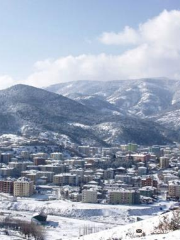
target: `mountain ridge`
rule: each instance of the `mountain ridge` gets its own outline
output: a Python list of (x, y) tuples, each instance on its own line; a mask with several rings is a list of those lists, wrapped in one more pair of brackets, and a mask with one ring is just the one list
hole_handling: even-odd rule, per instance
[[(80, 102), (85, 101), (83, 97), (91, 96), (95, 96), (100, 98), (112, 105), (121, 111), (127, 114), (135, 115), (142, 118), (147, 117), (153, 116), (157, 114), (161, 111), (165, 110), (171, 106), (175, 103), (180, 101), (180, 81), (160, 78), (156, 79), (152, 79), (146, 78), (148, 79), (123, 80), (109, 81), (76, 81), (72, 82), (53, 85), (46, 88), (49, 91), (55, 92), (66, 96)], [(79, 96), (79, 99), (76, 97)]]
[(135, 142), (141, 144), (164, 144), (173, 141), (166, 135), (166, 129), (160, 127), (160, 125), (149, 120), (147, 121), (123, 114), (114, 114), (114, 111), (104, 112), (96, 108), (90, 107), (68, 98), (55, 93), (50, 92), (46, 90), (20, 84), (7, 89), (0, 91), (0, 133), (13, 133), (24, 134), (23, 130), (25, 126), (29, 126), (25, 129), (32, 129), (31, 134), (37, 134), (47, 131), (65, 135), (73, 142), (78, 144), (101, 145), (107, 146), (113, 144), (117, 144), (129, 142)]

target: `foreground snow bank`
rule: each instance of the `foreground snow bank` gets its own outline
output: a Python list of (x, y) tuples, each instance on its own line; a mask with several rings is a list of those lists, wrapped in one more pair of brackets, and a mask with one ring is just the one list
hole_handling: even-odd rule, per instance
[[(163, 217), (170, 219), (172, 218), (172, 212), (169, 213), (165, 214), (155, 217), (151, 218), (131, 224), (126, 225), (124, 226), (116, 227), (112, 229), (102, 231), (97, 233), (84, 236), (83, 237), (77, 239), (86, 240), (116, 240), (135, 239), (139, 240), (138, 239), (156, 240), (162, 239), (175, 240), (179, 240), (180, 238), (180, 230), (179, 230), (165, 234), (157, 234), (158, 230), (156, 230), (156, 235), (155, 233), (155, 229), (163, 219)], [(142, 234), (137, 233), (137, 229), (138, 230), (142, 230)]]

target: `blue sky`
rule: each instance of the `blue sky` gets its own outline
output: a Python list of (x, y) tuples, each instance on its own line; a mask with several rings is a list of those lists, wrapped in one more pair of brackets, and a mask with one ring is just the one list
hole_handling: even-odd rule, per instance
[[(38, 64), (38, 73), (41, 71), (47, 72), (44, 68), (47, 64), (47, 60), (52, 62), (56, 65), (59, 58), (70, 56), (77, 57), (83, 55), (93, 55), (94, 64), (85, 68), (92, 68), (95, 74), (88, 73), (87, 78), (92, 78), (92, 80), (103, 78), (102, 74), (97, 73), (98, 69), (94, 69), (93, 65), (96, 65), (96, 58), (101, 54), (105, 54), (105, 56), (119, 56), (125, 52), (134, 48), (134, 45), (104, 43), (100, 38), (104, 32), (117, 34), (124, 31), (125, 25), (137, 31), (139, 24), (145, 23), (148, 19), (152, 19), (158, 16), (166, 9), (169, 13), (173, 10), (180, 10), (180, 0), (0, 0), (0, 77), (0, 88), (20, 82), (33, 84), (33, 81), (27, 81), (31, 75), (36, 75), (37, 67), (37, 62), (41, 60), (40, 69)], [(57, 71), (52, 73), (52, 65), (51, 72), (48, 72), (44, 79), (50, 78), (55, 79), (52, 83), (56, 83), (62, 81), (77, 80), (77, 78), (86, 78), (86, 74), (77, 75), (75, 79), (63, 72), (61, 80), (61, 74), (57, 77)], [(66, 66), (67, 71), (71, 71), (71, 63)], [(126, 74), (121, 74), (116, 76), (117, 78), (126, 77)], [(102, 65), (102, 58), (99, 63), (104, 70), (107, 65)], [(7, 84), (1, 83), (7, 79)], [(52, 84), (48, 81), (44, 85)], [(86, 63), (86, 59), (80, 62)], [(109, 72), (109, 79), (112, 77)], [(132, 77), (127, 74), (127, 78)], [(42, 82), (37, 86), (43, 85)], [(61, 65), (58, 71), (60, 73)], [(80, 64), (78, 59), (77, 65)]]

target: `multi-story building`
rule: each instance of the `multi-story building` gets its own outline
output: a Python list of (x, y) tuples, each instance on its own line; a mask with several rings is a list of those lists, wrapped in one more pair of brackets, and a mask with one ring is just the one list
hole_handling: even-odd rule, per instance
[(0, 162), (3, 163), (7, 164), (11, 161), (12, 155), (13, 154), (7, 153), (1, 153), (0, 159), (1, 161)]
[(1, 168), (0, 169), (0, 177), (3, 177), (4, 178), (12, 176), (12, 175), (14, 168), (10, 167), (3, 167)]
[(28, 197), (32, 195), (34, 190), (34, 186), (33, 181), (32, 181), (29, 179), (25, 177), (22, 177), (20, 178), (16, 181), (14, 183), (14, 196), (17, 197)]
[(73, 159), (68, 159), (64, 161), (64, 163), (70, 166), (84, 168), (85, 162), (85, 160), (83, 159), (75, 158)]
[(94, 177), (93, 175), (84, 175), (83, 179), (83, 183), (86, 184), (92, 181), (93, 181)]
[(150, 186), (158, 188), (158, 181), (149, 176), (147, 177), (145, 177), (141, 179), (141, 187)]
[(45, 165), (46, 163), (46, 159), (41, 157), (34, 157), (33, 159), (34, 165)]
[(129, 143), (127, 146), (127, 150), (132, 152), (136, 152), (138, 147), (138, 145), (136, 144)]
[(81, 168), (77, 169), (74, 169), (70, 170), (71, 175), (72, 174), (75, 174), (81, 177), (82, 179), (84, 175), (84, 170)]
[(39, 157), (43, 158), (48, 159), (48, 154), (43, 152), (39, 152), (39, 153), (32, 154), (29, 156), (33, 159), (35, 157)]
[(25, 171), (28, 165), (33, 165), (33, 163), (29, 161), (25, 161), (23, 162), (11, 162), (9, 163), (9, 167), (15, 168), (18, 172)]
[(171, 197), (175, 197), (180, 198), (180, 181), (178, 180), (172, 180), (174, 181), (169, 181), (168, 184), (168, 195)]
[(14, 180), (12, 179), (8, 179), (4, 180), (0, 180), (0, 192), (6, 193), (13, 194), (14, 188)]
[(161, 155), (161, 151), (160, 146), (155, 145), (151, 147), (149, 148), (151, 149), (149, 149), (151, 153), (154, 153), (152, 154), (156, 155), (156, 157), (160, 157)]
[(160, 157), (160, 168), (164, 169), (169, 167), (169, 158), (165, 157)]
[(130, 205), (135, 204), (139, 204), (140, 202), (140, 193), (134, 190), (130, 190), (121, 189), (119, 190), (110, 191), (109, 194), (109, 203), (112, 204), (128, 204)]
[(53, 183), (57, 185), (63, 186), (64, 185), (77, 186), (79, 181), (79, 179), (77, 175), (75, 174), (68, 173), (64, 173), (62, 174), (54, 175), (53, 179)]
[(36, 182), (38, 178), (37, 179), (37, 174), (32, 172), (28, 173), (30, 174), (26, 174), (26, 177), (32, 181), (33, 181), (34, 184), (36, 184)]
[(49, 182), (53, 182), (53, 180), (54, 172), (46, 171), (28, 170), (30, 171), (22, 171), (21, 174), (22, 177), (27, 177), (28, 179), (28, 175), (32, 181), (38, 180), (39, 178), (46, 177), (47, 181), (47, 182), (51, 183)]
[(139, 189), (140, 193), (140, 195), (148, 197), (153, 197), (153, 196), (156, 192), (156, 188), (155, 188), (151, 186), (146, 186), (148, 187), (143, 187)]
[(66, 172), (68, 171), (68, 167), (66, 165), (62, 164), (49, 164), (45, 165), (39, 165), (39, 169), (42, 171), (46, 171), (53, 172), (56, 174), (57, 174), (61, 173)]
[(110, 168), (109, 168), (105, 170), (104, 171), (104, 179), (113, 179), (114, 177), (114, 169)]
[(141, 175), (146, 175), (147, 173), (147, 167), (141, 166), (142, 167), (138, 167), (138, 175), (143, 176)]
[(54, 160), (63, 160), (63, 154), (59, 152), (55, 152), (50, 154), (50, 158), (52, 158)]
[(90, 155), (93, 156), (100, 153), (100, 148), (96, 147), (90, 147)]
[(21, 153), (21, 157), (24, 159), (28, 160), (30, 157), (30, 153), (27, 151), (22, 151)]
[(119, 181), (119, 180), (124, 182), (125, 183), (130, 184), (132, 180), (132, 176), (126, 174), (124, 175), (116, 175), (115, 177), (115, 181)]
[(120, 145), (120, 149), (123, 151), (127, 151), (128, 149), (128, 145), (126, 144), (122, 144), (124, 145)]
[(166, 184), (170, 181), (174, 180), (178, 180), (179, 179), (178, 176), (176, 176), (170, 173), (165, 174), (162, 175), (163, 177), (164, 184), (165, 182)]
[(90, 190), (83, 190), (82, 193), (82, 202), (85, 203), (97, 203), (97, 191), (95, 190), (88, 189)]
[(131, 154), (131, 156), (135, 162), (136, 161), (146, 162), (151, 159), (149, 158), (151, 157), (150, 154)]

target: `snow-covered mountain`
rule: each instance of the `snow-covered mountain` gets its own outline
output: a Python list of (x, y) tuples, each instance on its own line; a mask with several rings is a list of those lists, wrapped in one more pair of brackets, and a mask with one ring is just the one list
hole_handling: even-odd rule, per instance
[(135, 117), (139, 119), (149, 119), (168, 129), (168, 136), (172, 139), (180, 141), (180, 81), (163, 78), (153, 78), (151, 79), (121, 80), (104, 82), (102, 81), (77, 81), (53, 85), (47, 88), (47, 90), (61, 94), (75, 100), (92, 109), (98, 109), (102, 112), (110, 112), (115, 115), (119, 115)]
[[(68, 97), (80, 102), (88, 106), (92, 106), (92, 101), (98, 104), (99, 99), (103, 100), (104, 105), (104, 109), (110, 107), (116, 111), (119, 111), (128, 114), (135, 115), (140, 117), (144, 117), (155, 116), (169, 108), (180, 101), (180, 81), (176, 80), (163, 79), (159, 79), (146, 79), (128, 80), (110, 81), (106, 82), (100, 81), (76, 81), (72, 82), (53, 85), (47, 88), (47, 90), (57, 93), (61, 94)], [(102, 105), (100, 101), (100, 106)]]
[(0, 91), (0, 133), (24, 133), (32, 135), (48, 131), (66, 136), (73, 142), (80, 144), (103, 145), (107, 146), (109, 144), (118, 143), (135, 142), (141, 144), (161, 144), (169, 142), (175, 139), (169, 137), (169, 130), (154, 122), (155, 121), (141, 119), (134, 116), (129, 116), (129, 114), (123, 114), (123, 111), (119, 111), (115, 105), (108, 102), (106, 106), (104, 98), (100, 99), (99, 102), (95, 100), (90, 101), (91, 104), (84, 104), (55, 93), (40, 89), (24, 85), (17, 85), (8, 89)]

